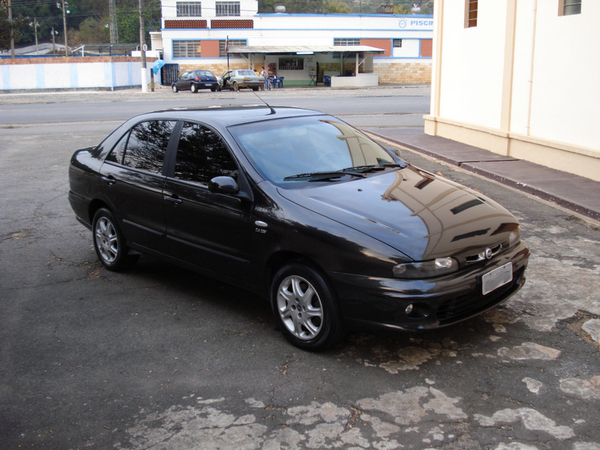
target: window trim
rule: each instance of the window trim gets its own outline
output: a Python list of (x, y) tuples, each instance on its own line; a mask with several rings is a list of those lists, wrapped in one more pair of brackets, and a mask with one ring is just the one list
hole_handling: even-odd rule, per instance
[[(181, 2), (176, 2), (176, 17), (202, 17), (202, 11), (201, 2), (191, 1), (185, 1)], [(200, 14), (196, 14), (197, 11)]]
[(564, 16), (577, 15), (581, 14), (581, 11), (583, 0), (559, 0), (559, 7), (558, 16)]
[(465, 0), (465, 25), (464, 23), (465, 28), (473, 28), (477, 27), (478, 17), (478, 0)]
[[(195, 40), (177, 39), (172, 41), (172, 55), (173, 59), (197, 58), (201, 58), (201, 40)], [(185, 56), (181, 56), (176, 52), (176, 44), (178, 46), (185, 45)], [(194, 50), (190, 56), (189, 48), (190, 44), (194, 46)], [(177, 51), (178, 52), (182, 49), (178, 48)]]
[(360, 38), (334, 38), (334, 40), (333, 45), (342, 47), (347, 46), (356, 46), (361, 45), (361, 41)]
[(227, 0), (223, 1), (215, 1), (215, 17), (241, 17), (241, 8), (240, 1), (232, 1)]

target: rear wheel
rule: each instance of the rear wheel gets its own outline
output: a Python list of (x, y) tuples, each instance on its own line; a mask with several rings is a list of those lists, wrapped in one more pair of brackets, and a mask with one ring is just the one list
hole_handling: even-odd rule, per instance
[(101, 208), (95, 214), (92, 224), (94, 248), (99, 259), (106, 268), (113, 271), (121, 271), (133, 267), (139, 258), (139, 255), (130, 255), (129, 250), (125, 244), (125, 239), (111, 211), (105, 208)]
[(306, 265), (298, 263), (289, 263), (282, 267), (274, 277), (271, 288), (271, 300), (274, 313), (284, 335), (292, 344), (302, 349), (313, 351), (323, 350), (335, 344), (341, 339), (343, 331), (341, 316), (333, 290), (325, 278), (316, 270)]
[(178, 91), (178, 89), (176, 85), (174, 83), (172, 86), (172, 91), (175, 93), (179, 92)]
[(192, 93), (197, 93), (198, 91), (198, 89), (196, 85), (195, 84), (191, 84), (190, 89)]

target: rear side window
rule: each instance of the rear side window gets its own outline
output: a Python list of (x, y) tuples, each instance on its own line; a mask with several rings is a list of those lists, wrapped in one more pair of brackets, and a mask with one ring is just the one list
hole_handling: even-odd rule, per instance
[(172, 121), (157, 121), (151, 121), (143, 122), (133, 127), (129, 134), (129, 138), (124, 137), (115, 147), (107, 159), (116, 162), (120, 162), (120, 153), (123, 152), (122, 161), (122, 165), (155, 173), (162, 173), (163, 164), (169, 140), (176, 122)]
[(182, 180), (194, 182), (205, 185), (213, 178), (217, 176), (228, 176), (237, 177), (237, 166), (226, 145), (220, 136), (209, 128), (201, 125), (185, 122), (182, 129), (177, 152), (174, 177)]

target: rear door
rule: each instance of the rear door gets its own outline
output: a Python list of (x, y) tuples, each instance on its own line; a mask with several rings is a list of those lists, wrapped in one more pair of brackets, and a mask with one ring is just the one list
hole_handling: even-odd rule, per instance
[(252, 240), (251, 202), (249, 193), (236, 194), (226, 194), (211, 192), (208, 187), (209, 180), (218, 176), (229, 176), (239, 181), (240, 174), (238, 166), (223, 138), (216, 132), (207, 126), (195, 123), (184, 122), (178, 143), (173, 168), (165, 182), (164, 199), (169, 255), (214, 273), (230, 278), (241, 284), (254, 284), (251, 276)]
[(107, 157), (101, 168), (102, 189), (113, 211), (120, 220), (121, 227), (128, 241), (161, 253), (165, 251), (166, 229), (162, 196), (165, 179), (163, 168), (166, 154), (176, 121), (149, 120), (138, 124), (125, 134)]

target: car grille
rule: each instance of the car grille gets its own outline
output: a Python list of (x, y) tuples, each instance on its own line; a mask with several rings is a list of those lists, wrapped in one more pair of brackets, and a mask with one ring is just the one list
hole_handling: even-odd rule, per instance
[(502, 243), (490, 249), (492, 253), (488, 256), (486, 256), (485, 252), (481, 252), (474, 255), (468, 256), (465, 259), (466, 263), (469, 264), (487, 260), (485, 259), (490, 259), (494, 257), (500, 253), (505, 247)]
[(524, 267), (513, 274), (513, 282), (501, 287), (485, 296), (480, 293), (478, 294), (471, 293), (448, 300), (442, 303), (437, 310), (437, 319), (441, 325), (447, 325), (470, 317), (491, 308), (500, 303), (514, 293), (522, 284), (522, 278), (524, 274)]

